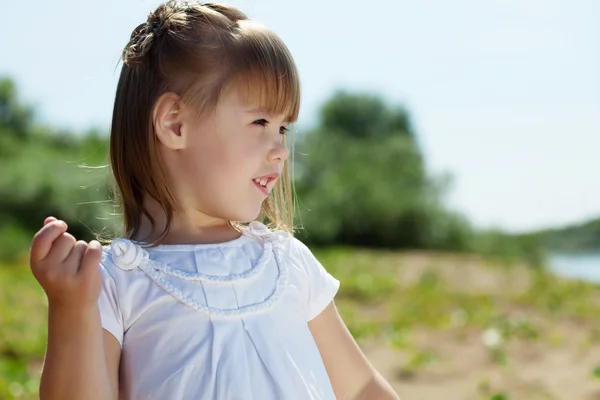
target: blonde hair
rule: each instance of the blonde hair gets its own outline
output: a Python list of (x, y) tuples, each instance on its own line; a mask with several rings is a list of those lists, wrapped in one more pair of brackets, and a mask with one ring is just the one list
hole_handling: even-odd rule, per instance
[[(170, 231), (177, 204), (158, 151), (158, 139), (154, 133), (151, 117), (153, 107), (159, 96), (168, 91), (179, 95), (182, 101), (198, 111), (198, 118), (214, 111), (221, 95), (229, 90), (236, 90), (245, 100), (257, 102), (260, 107), (274, 114), (285, 114), (291, 123), (297, 121), (300, 104), (300, 85), (297, 70), (290, 52), (278, 36), (261, 25), (249, 20), (243, 12), (225, 4), (168, 1), (149, 14), (147, 20), (135, 28), (122, 54), (123, 63), (116, 93), (110, 139), (110, 163), (116, 184), (113, 188), (116, 205), (122, 208), (124, 236), (131, 239), (138, 234), (143, 215), (148, 218), (154, 230), (155, 221), (143, 204), (145, 194), (159, 202), (166, 216), (166, 227), (153, 244), (160, 244)], [(263, 204), (259, 219), (272, 228), (293, 232), (293, 169), (286, 160), (281, 177), (271, 195)], [(242, 224), (235, 221), (228, 221), (233, 226)], [(293, 167), (293, 149), (291, 163)]]

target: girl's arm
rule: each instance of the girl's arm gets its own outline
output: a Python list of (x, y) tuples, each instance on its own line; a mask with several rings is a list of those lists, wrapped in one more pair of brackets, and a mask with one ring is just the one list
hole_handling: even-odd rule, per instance
[(67, 224), (49, 216), (34, 237), (30, 253), (30, 266), (33, 274), (48, 296), (48, 346), (40, 386), (40, 396), (41, 400), (117, 399), (118, 385), (116, 377), (120, 355), (120, 345), (116, 338), (109, 339), (102, 329), (98, 301), (102, 288), (101, 276), (99, 267), (102, 251), (99, 243), (95, 241), (89, 243), (78, 241), (71, 235), (66, 232)]
[(97, 307), (87, 308), (80, 307), (64, 308), (49, 306), (48, 342), (47, 351), (42, 374), (40, 389), (40, 400), (57, 399), (100, 399), (105, 400), (118, 398), (118, 370), (121, 350), (119, 342), (109, 333), (103, 330), (101, 326), (99, 311)]
[(318, 347), (337, 398), (341, 400), (360, 400), (364, 399), (393, 400), (399, 400), (398, 396), (387, 382), (381, 376), (370, 363), (350, 333), (338, 312), (333, 300), (318, 316), (309, 322), (309, 327)]

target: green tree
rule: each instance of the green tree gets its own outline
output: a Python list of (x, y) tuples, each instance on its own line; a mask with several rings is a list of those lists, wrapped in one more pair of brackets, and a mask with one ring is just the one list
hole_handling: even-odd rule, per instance
[(322, 107), (319, 125), (299, 139), (296, 165), (297, 177), (296, 184), (301, 218), (299, 222), (305, 229), (299, 233), (307, 241), (322, 244), (338, 243), (351, 245), (424, 248), (428, 247), (465, 249), (469, 242), (470, 228), (463, 218), (444, 209), (441, 201), (445, 186), (442, 181), (428, 176), (424, 160), (406, 110), (401, 107), (389, 107), (380, 99), (371, 95), (338, 92)]
[(17, 137), (24, 138), (30, 130), (33, 122), (33, 109), (20, 103), (17, 98), (16, 87), (13, 81), (9, 79), (0, 79), (0, 126), (2, 126), (2, 134), (11, 134)]
[(86, 168), (82, 165), (96, 166), (106, 164), (107, 140), (96, 131), (79, 134), (67, 131), (58, 131), (36, 124), (32, 108), (21, 103), (13, 81), (4, 78), (0, 83), (0, 172), (0, 242), (4, 243), (0, 251), (0, 258), (9, 258), (27, 249), (33, 234), (40, 226), (46, 216), (52, 215), (65, 220), (69, 223), (71, 232), (77, 237), (86, 240), (93, 238), (93, 233), (101, 230), (105, 223), (101, 218), (108, 215), (109, 210), (106, 169)]

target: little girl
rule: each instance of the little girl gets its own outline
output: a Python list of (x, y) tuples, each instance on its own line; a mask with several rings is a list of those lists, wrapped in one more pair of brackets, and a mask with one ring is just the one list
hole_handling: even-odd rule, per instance
[(117, 196), (123, 211), (124, 235), (102, 248), (98, 242), (75, 241), (64, 222), (49, 216), (35, 236), (31, 247), (31, 269), (49, 299), (48, 345), (40, 389), (41, 399), (149, 399), (166, 400), (189, 399), (257, 400), (314, 399), (398, 399), (391, 388), (371, 366), (344, 325), (332, 300), (340, 285), (292, 233), (291, 195), (285, 136), (289, 125), (297, 119), (300, 102), (298, 72), (288, 49), (274, 33), (252, 21), (235, 8), (220, 4), (170, 1), (158, 7), (133, 33), (123, 52), (123, 65), (116, 93), (110, 141), (110, 162), (118, 189)]

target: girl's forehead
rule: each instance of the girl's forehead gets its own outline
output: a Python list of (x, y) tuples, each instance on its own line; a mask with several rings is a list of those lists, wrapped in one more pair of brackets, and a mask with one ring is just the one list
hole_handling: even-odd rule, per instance
[(258, 110), (262, 108), (257, 99), (253, 99), (248, 96), (244, 95), (237, 90), (229, 90), (221, 96), (219, 100), (219, 104), (228, 107), (234, 107), (240, 109), (241, 111)]
[(278, 114), (272, 110), (270, 110), (262, 104), (256, 99), (249, 99), (241, 95), (236, 91), (230, 91), (229, 93), (225, 93), (219, 100), (219, 108), (225, 108), (240, 114), (258, 116), (263, 117), (267, 116), (274, 119), (279, 119), (288, 122), (290, 121), (289, 116), (282, 114)]
[(299, 106), (298, 93), (293, 90), (288, 90), (287, 86), (282, 86), (274, 83), (267, 80), (249, 77), (248, 79), (234, 79), (229, 85), (224, 88), (219, 100), (224, 105), (230, 107), (236, 107), (242, 112), (257, 115), (267, 115), (274, 119), (276, 118), (285, 121), (294, 121)]

